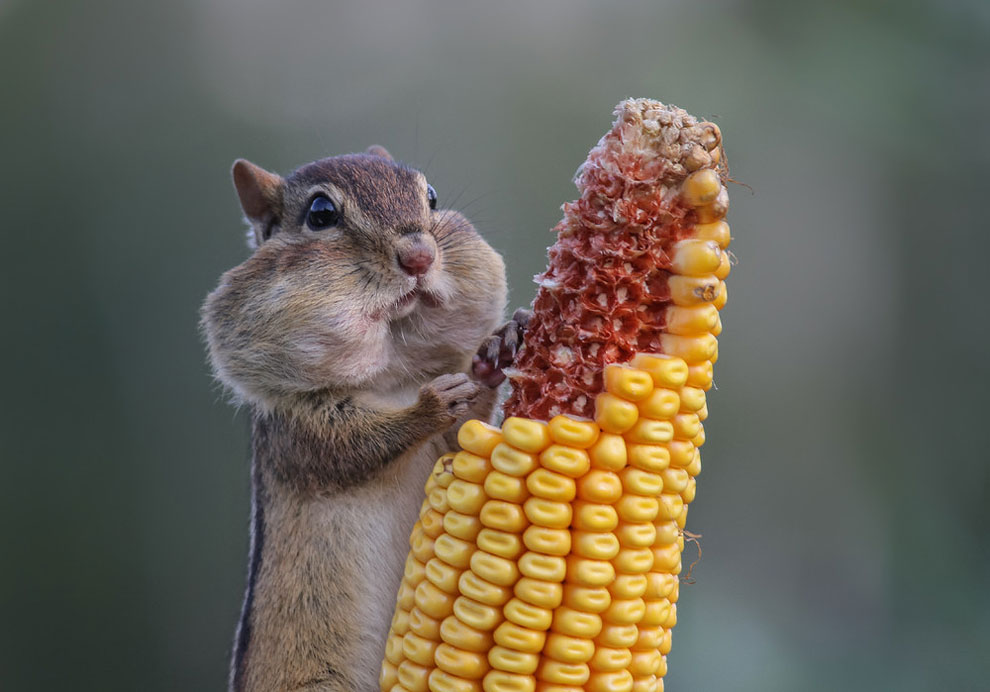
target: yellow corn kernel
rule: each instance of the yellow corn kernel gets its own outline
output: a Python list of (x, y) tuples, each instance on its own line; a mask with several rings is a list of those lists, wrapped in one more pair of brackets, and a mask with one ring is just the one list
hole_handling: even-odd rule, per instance
[(632, 692), (663, 692), (663, 681), (656, 675), (634, 678)]
[(673, 591), (679, 582), (678, 578), (674, 575), (658, 571), (653, 571), (647, 575), (648, 586), (643, 598), (650, 599), (667, 598)]
[(587, 449), (595, 443), (600, 433), (599, 427), (592, 421), (578, 419), (567, 415), (558, 415), (551, 419), (548, 425), (550, 435), (554, 442), (560, 445), (566, 445), (582, 449)]
[(522, 675), (530, 675), (535, 672), (539, 661), (539, 656), (534, 653), (526, 653), (517, 651), (500, 646), (495, 646), (488, 652), (488, 659), (493, 668)]
[(663, 487), (666, 492), (681, 494), (686, 487), (690, 477), (687, 471), (683, 469), (673, 468), (668, 468), (659, 474), (663, 480)]
[(615, 568), (609, 561), (584, 558), (576, 555), (568, 555), (566, 559), (567, 565), (566, 581), (570, 583), (575, 583), (587, 586), (605, 586), (615, 579)]
[(651, 395), (639, 403), (639, 412), (642, 417), (658, 420), (666, 420), (672, 418), (678, 411), (680, 407), (680, 398), (677, 392), (673, 390), (662, 388), (656, 388)]
[(430, 508), (423, 514), (420, 520), (423, 531), (429, 537), (434, 539), (440, 535), (443, 531), (443, 515)]
[(589, 639), (571, 636), (552, 631), (548, 636), (543, 652), (547, 656), (556, 661), (567, 663), (584, 663), (592, 659), (595, 651), (594, 643)]
[(526, 501), (523, 508), (528, 519), (535, 525), (556, 529), (565, 529), (570, 525), (572, 516), (572, 508), (570, 504), (533, 496)]
[(692, 336), (682, 336), (665, 333), (660, 335), (660, 345), (664, 352), (681, 358), (688, 362), (696, 362), (706, 360), (714, 362), (717, 352), (717, 340), (712, 334), (704, 334)]
[[(661, 655), (661, 660), (660, 665), (657, 672), (657, 676), (661, 678), (666, 675), (667, 671), (667, 663), (665, 655)], [(660, 685), (659, 692), (663, 692), (662, 687), (663, 682), (664, 681), (660, 680)], [(661, 642), (661, 646), (664, 644)]]
[(506, 648), (529, 653), (537, 653), (542, 650), (546, 639), (546, 632), (529, 629), (504, 620), (495, 630), (493, 637), (497, 644)]
[(659, 649), (661, 655), (666, 656), (670, 652), (671, 646), (671, 630), (666, 629), (664, 633), (664, 638)]
[(694, 456), (696, 450), (693, 444), (688, 440), (678, 440), (674, 439), (667, 446), (670, 456), (670, 466), (676, 468), (681, 468), (690, 464)]
[[(440, 487), (436, 487), (428, 493), (427, 498), (431, 508), (441, 513), (446, 513), (450, 508), (447, 499), (446, 489)], [(453, 478), (452, 473), (450, 478)]]
[(434, 541), (434, 554), (450, 566), (463, 569), (468, 567), (471, 555), (476, 549), (473, 544), (455, 537), (449, 534), (443, 534)]
[(655, 445), (650, 445), (630, 444), (628, 449), (629, 461), (630, 465), (643, 470), (657, 473), (669, 467), (670, 460), (670, 454), (668, 450), (665, 446)]
[(483, 686), (484, 692), (535, 692), (535, 679), (530, 675), (524, 675), (497, 670), (491, 670), (486, 675), (483, 681)]
[[(620, 544), (624, 547), (645, 547), (653, 545), (656, 538), (656, 528), (652, 523), (642, 522), (623, 522), (615, 529), (614, 533)], [(663, 486), (666, 486), (666, 478)]]
[(703, 276), (712, 274), (717, 268), (721, 260), (721, 249), (716, 242), (690, 238), (676, 242), (672, 248), (671, 269), (675, 274), (683, 276)]
[(665, 312), (665, 328), (668, 333), (680, 335), (692, 335), (712, 332), (719, 322), (719, 312), (712, 304), (700, 304), (692, 307), (671, 305)]
[(680, 532), (675, 521), (666, 520), (659, 522), (654, 525), (656, 532), (655, 544), (660, 545), (664, 545), (676, 542)]
[(688, 474), (693, 477), (697, 476), (701, 470), (701, 456), (699, 450), (695, 449), (695, 452), (690, 463), (685, 468)]
[(572, 531), (572, 549), (573, 553), (582, 557), (600, 560), (609, 560), (617, 554), (620, 548), (618, 540), (613, 533), (597, 532)]
[(621, 434), (634, 425), (640, 415), (635, 403), (621, 398), (611, 393), (606, 392), (598, 395), (596, 399), (596, 416), (595, 421), (605, 433)]
[(563, 595), (562, 584), (546, 581), (524, 576), (517, 581), (513, 589), (514, 594), (521, 600), (532, 605), (549, 610), (553, 609), (560, 605)]
[(659, 495), (663, 488), (661, 475), (633, 467), (628, 467), (619, 474), (625, 491), (633, 494), (651, 497)]
[(553, 620), (551, 627), (551, 631), (575, 637), (592, 638), (598, 635), (602, 627), (602, 618), (595, 614), (576, 610), (562, 606), (554, 611)]
[(727, 191), (723, 186), (715, 200), (710, 204), (697, 207), (695, 209), (697, 221), (701, 223), (710, 223), (723, 219), (728, 210), (729, 203)]
[(398, 684), (398, 678), (397, 667), (386, 659), (383, 662), (379, 677), (379, 688), (382, 690), (390, 690), (394, 685)]
[(629, 547), (622, 548), (613, 560), (614, 565), (617, 570), (630, 575), (643, 574), (649, 571), (653, 566), (654, 559), (651, 549), (646, 547), (638, 548)]
[(659, 626), (647, 627), (640, 624), (639, 631), (639, 636), (636, 643), (633, 647), (634, 650), (641, 651), (660, 648), (659, 647), (663, 637), (663, 627)]
[(489, 500), (482, 508), (479, 517), (480, 523), (487, 527), (508, 532), (520, 532), (528, 526), (528, 522), (520, 505), (499, 500)]
[(633, 655), (628, 648), (597, 647), (593, 657), (590, 661), (589, 666), (594, 672), (607, 672), (627, 669), (633, 657)]
[(652, 549), (654, 557), (654, 569), (675, 574), (679, 574), (681, 565), (681, 551), (676, 543), (660, 546), (656, 546)]
[(668, 618), (662, 624), (663, 628), (668, 630), (673, 628), (676, 624), (677, 620), (677, 609), (676, 604), (672, 604)]
[(425, 492), (429, 493), (432, 488), (437, 487), (446, 487), (453, 479), (451, 471), (451, 466), (455, 453), (447, 453), (438, 458), (434, 466), (431, 474), (426, 483)]
[(471, 570), (479, 577), (495, 585), (504, 586), (513, 584), (519, 576), (518, 568), (515, 562), (478, 549), (472, 556), (470, 562)]
[(612, 648), (629, 648), (637, 641), (639, 631), (636, 624), (613, 623), (606, 622), (603, 626), (600, 633), (595, 639), (595, 643), (601, 646)]
[[(720, 263), (714, 272), (714, 274), (718, 279), (723, 280), (727, 278), (731, 271), (731, 259), (728, 253), (723, 250), (720, 254)], [(713, 324), (712, 332), (718, 335)]]
[(658, 650), (656, 648), (645, 650), (638, 650), (631, 653), (628, 670), (635, 676), (646, 676), (655, 674), (659, 668), (661, 663), (661, 656)]
[(516, 503), (524, 502), (529, 495), (524, 478), (515, 477), (498, 471), (491, 471), (484, 480), (484, 489), (489, 498)]
[(493, 448), (502, 441), (502, 434), (499, 429), (478, 420), (473, 419), (466, 422), (459, 428), (457, 436), (458, 442), (462, 449), (479, 456), (486, 458), (490, 457)]
[(712, 387), (714, 375), (713, 374), (713, 367), (711, 361), (701, 361), (703, 362), (692, 364), (689, 368), (689, 376), (687, 382), (690, 386), (702, 389), (706, 391)]
[(631, 599), (614, 599), (607, 610), (602, 614), (602, 618), (610, 623), (631, 624), (639, 623), (643, 618), (645, 611), (645, 601), (641, 598), (635, 598)]
[(563, 586), (563, 602), (565, 606), (574, 610), (595, 613), (599, 613), (605, 610), (611, 602), (611, 597), (608, 589), (601, 587), (592, 587), (569, 583)]
[(546, 449), (539, 457), (541, 465), (546, 468), (572, 478), (581, 477), (590, 467), (590, 458), (587, 452), (582, 449), (555, 444)]
[[(688, 366), (682, 359), (666, 354), (657, 354), (637, 353), (629, 363), (635, 367), (647, 371), (653, 379), (656, 387), (671, 388), (680, 388), (686, 381), (688, 373)], [(670, 281), (683, 277), (671, 276)]]
[(537, 679), (536, 692), (584, 692), (583, 688), (578, 686), (570, 685), (549, 683), (539, 679)]
[(547, 658), (543, 658), (539, 666), (536, 675), (539, 680), (554, 684), (580, 686), (587, 682), (591, 671), (586, 663), (567, 663)]
[(727, 289), (725, 281), (720, 281), (718, 287), (716, 296), (713, 303), (717, 309), (721, 310), (725, 305), (727, 301)]
[(633, 676), (626, 670), (618, 670), (620, 671), (600, 672), (593, 672), (590, 676), (585, 688), (587, 692), (631, 692), (633, 685)]
[(453, 612), (453, 602), (456, 598), (444, 592), (428, 581), (424, 580), (416, 588), (414, 593), (415, 605), (423, 613), (437, 620), (441, 620)]
[(626, 365), (610, 364), (604, 368), (604, 377), (606, 391), (629, 401), (636, 402), (646, 398), (652, 391), (654, 386), (652, 378), (648, 372)]
[(462, 595), (454, 601), (454, 613), (458, 620), (474, 629), (481, 631), (490, 631), (502, 622), (503, 616), (500, 608), (481, 603)]
[(684, 490), (681, 491), (681, 496), (684, 503), (689, 504), (694, 500), (696, 492), (696, 480), (692, 476), (689, 480)]
[(415, 605), (414, 595), (414, 587), (406, 582), (401, 582), (398, 590), (396, 602), (397, 608), (408, 611)]
[(635, 523), (653, 521), (658, 515), (660, 508), (659, 501), (656, 497), (642, 496), (631, 494), (622, 496), (616, 504), (615, 508), (617, 515), (621, 520)]
[(405, 561), (403, 578), (411, 584), (418, 584), (425, 576), (425, 565), (417, 559), (415, 555), (410, 553)]
[(546, 630), (550, 626), (552, 619), (552, 610), (533, 605), (519, 598), (513, 598), (503, 606), (503, 613), (508, 620), (523, 627), (535, 630)]
[(459, 479), (455, 479), (446, 490), (447, 500), (450, 508), (463, 514), (474, 515), (479, 514), (483, 505), (488, 499), (482, 486), (476, 483), (472, 483)]
[(710, 223), (695, 225), (693, 234), (695, 238), (703, 240), (716, 241), (723, 250), (728, 247), (731, 241), (730, 227), (726, 222), (721, 220)]
[(563, 581), (567, 572), (567, 563), (563, 557), (532, 552), (527, 552), (519, 559), (518, 564), (521, 573), (530, 578), (547, 582), (559, 582)]
[(670, 441), (673, 437), (674, 432), (673, 425), (668, 421), (656, 420), (641, 418), (625, 435), (628, 442), (642, 444), (662, 444)]
[(565, 529), (557, 529), (534, 525), (529, 526), (523, 534), (523, 540), (529, 550), (553, 556), (564, 556), (570, 552), (571, 544), (571, 534)]
[(511, 596), (511, 591), (503, 585), (494, 584), (470, 570), (462, 573), (458, 583), (460, 593), (478, 603), (491, 606), (502, 606)]
[(703, 426), (699, 426), (698, 432), (691, 440), (695, 447), (699, 447), (703, 446), (706, 440), (706, 436), (705, 431)]
[(525, 550), (518, 534), (510, 533), (488, 528), (480, 530), (476, 542), (478, 549), (506, 559), (514, 560)]
[(669, 615), (671, 604), (669, 599), (664, 598), (653, 600), (646, 600), (644, 614), (639, 624), (644, 627), (658, 627), (663, 625)]
[(502, 423), (502, 433), (504, 441), (519, 450), (530, 453), (538, 453), (548, 446), (550, 442), (549, 426), (545, 422), (515, 417), (509, 417)]
[(412, 632), (408, 632), (404, 637), (403, 642), (403, 655), (409, 660), (422, 666), (430, 666), (434, 663), (433, 658), (434, 652), (437, 647), (437, 642), (428, 640), (421, 637)]
[(647, 577), (643, 574), (618, 574), (616, 579), (608, 588), (609, 592), (614, 599), (628, 599), (641, 598), (645, 592), (647, 587)]
[(696, 387), (685, 386), (681, 390), (680, 394), (681, 404), (681, 410), (688, 412), (696, 412), (702, 409), (706, 403), (706, 394), (704, 390)]
[(386, 644), (385, 653), (386, 660), (396, 665), (400, 664), (404, 659), (404, 655), (402, 650), (404, 637), (393, 634), (388, 637)]
[(693, 440), (701, 431), (701, 422), (696, 413), (680, 413), (675, 416), (671, 422), (674, 429), (674, 436), (679, 439)]
[[(455, 601), (455, 613), (442, 621), (440, 628), (440, 638), (453, 648), (474, 652), (485, 652), (493, 645), (493, 639), (490, 631), (477, 629), (461, 621), (457, 616), (458, 608)], [(463, 674), (453, 670), (448, 671), (454, 674), (464, 677), (474, 677), (467, 674)]]
[(611, 531), (618, 523), (619, 518), (615, 508), (611, 505), (592, 503), (584, 501), (578, 501), (573, 504), (573, 517), (572, 524), (573, 528), (586, 531), (601, 532)]
[(435, 557), (429, 560), (425, 567), (425, 577), (432, 583), (440, 589), (448, 593), (455, 594), (457, 590), (457, 582), (463, 570), (454, 567), (446, 563), (439, 558)]
[(400, 609), (396, 609), (391, 624), (391, 628), (394, 633), (400, 635), (404, 635), (409, 629), (408, 623), (409, 619), (409, 612)]
[(545, 468), (541, 468), (530, 473), (525, 482), (529, 492), (538, 497), (564, 502), (569, 502), (574, 499), (576, 492), (576, 484), (573, 478), (555, 472)]
[(681, 188), (682, 199), (690, 206), (695, 207), (709, 204), (715, 201), (722, 187), (718, 172), (713, 168), (703, 168), (692, 173), (685, 178)]
[(622, 469), (627, 464), (626, 444), (621, 435), (607, 432), (603, 432), (596, 443), (588, 450), (592, 467), (615, 471)]
[(461, 451), (456, 454), (452, 462), (452, 470), (455, 476), (459, 479), (473, 483), (480, 484), (484, 483), (486, 477), (491, 467), (489, 459), (466, 451)]
[[(432, 671), (428, 680), (430, 692), (482, 692), (483, 688), (477, 680), (471, 680), (460, 677), (446, 671), (441, 667)], [(487, 673), (487, 661), (484, 669)]]
[(398, 673), (399, 683), (409, 692), (429, 692), (428, 687), (428, 679), (430, 670), (424, 666), (418, 665), (410, 660), (404, 660), (398, 666)]
[(473, 541), (482, 527), (479, 517), (461, 514), (453, 511), (448, 511), (443, 518), (443, 526), (445, 531), (453, 537), (466, 541)]
[(494, 446), (491, 456), (491, 463), (494, 468), (510, 476), (524, 476), (538, 465), (536, 455), (523, 451), (504, 442)]
[(622, 495), (622, 486), (618, 475), (611, 471), (593, 469), (577, 480), (577, 496), (586, 501), (600, 503), (613, 503)]
[(424, 563), (433, 557), (434, 553), (434, 540), (425, 534), (421, 529), (413, 533), (411, 544), (411, 553), (420, 563)]

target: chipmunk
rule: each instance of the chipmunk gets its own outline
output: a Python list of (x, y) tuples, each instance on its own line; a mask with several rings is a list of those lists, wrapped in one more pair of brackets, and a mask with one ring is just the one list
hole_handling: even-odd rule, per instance
[(231, 664), (231, 691), (318, 690), (353, 692), (378, 689), (377, 678), (413, 524), (421, 503), (423, 486), (438, 455), (456, 448), (456, 424), (470, 418), (490, 419), (504, 368), (520, 343), (529, 311), (520, 311), (497, 331), (507, 301), (504, 262), (461, 213), (437, 209), (437, 195), (422, 173), (398, 163), (380, 146), (363, 153), (325, 158), (303, 166), (284, 179), (242, 159), (235, 162), (231, 173), (249, 229), (250, 258), (224, 274), (202, 308), (202, 326), (215, 375), (252, 414), (252, 524), (248, 581)]

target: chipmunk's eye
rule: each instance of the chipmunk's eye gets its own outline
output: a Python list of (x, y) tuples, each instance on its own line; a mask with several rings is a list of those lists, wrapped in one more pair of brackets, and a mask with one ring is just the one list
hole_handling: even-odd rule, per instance
[(427, 193), (429, 204), (430, 209), (436, 209), (437, 201), (437, 194), (435, 190), (432, 185), (428, 184), (427, 187)]
[(338, 222), (339, 216), (337, 208), (331, 200), (324, 195), (318, 195), (312, 202), (306, 217), (306, 224), (312, 230), (322, 230), (334, 226)]

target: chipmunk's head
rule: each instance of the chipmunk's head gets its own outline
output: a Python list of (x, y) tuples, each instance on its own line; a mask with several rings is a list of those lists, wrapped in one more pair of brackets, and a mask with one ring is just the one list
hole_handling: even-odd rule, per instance
[(437, 209), (437, 194), (421, 172), (397, 163), (379, 146), (364, 153), (325, 158), (301, 167), (285, 178), (240, 159), (233, 165), (234, 184), (249, 225), (249, 243), (254, 253), (242, 264), (225, 273), (202, 307), (202, 322), (216, 375), (243, 401), (271, 407), (285, 396), (323, 389), (388, 388), (418, 383), (440, 373), (465, 369), (476, 347), (500, 320), (506, 299), (503, 261), (459, 212)]

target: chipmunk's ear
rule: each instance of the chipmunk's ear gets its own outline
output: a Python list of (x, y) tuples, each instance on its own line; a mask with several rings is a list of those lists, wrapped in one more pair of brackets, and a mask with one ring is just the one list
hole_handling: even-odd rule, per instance
[(255, 247), (271, 236), (274, 227), (279, 221), (279, 211), (281, 206), (284, 181), (281, 177), (243, 159), (239, 159), (234, 162), (232, 169), (232, 177), (243, 211), (252, 228), (252, 232), (249, 236), (249, 245)]
[(371, 145), (366, 151), (366, 153), (384, 158), (390, 161), (394, 160), (390, 153), (383, 147), (379, 145)]

